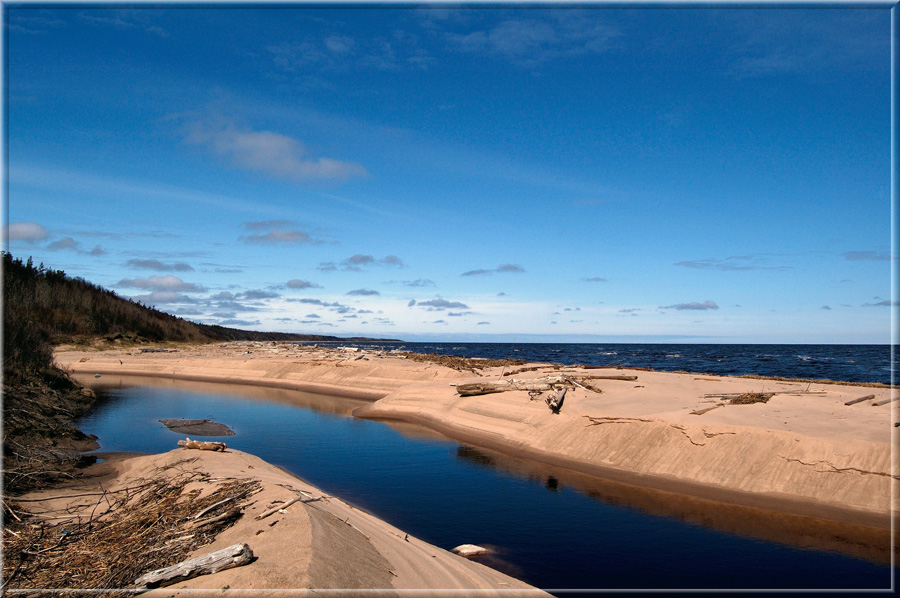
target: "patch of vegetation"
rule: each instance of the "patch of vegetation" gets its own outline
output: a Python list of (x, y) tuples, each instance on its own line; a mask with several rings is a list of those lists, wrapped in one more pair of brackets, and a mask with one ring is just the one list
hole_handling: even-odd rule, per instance
[[(42, 588), (37, 594), (53, 595), (53, 589), (79, 589), (106, 590), (102, 595), (112, 597), (134, 596), (135, 579), (150, 571), (183, 561), (194, 550), (212, 542), (221, 531), (229, 527), (240, 517), (249, 497), (262, 487), (257, 480), (229, 480), (215, 484), (206, 474), (180, 469), (187, 461), (169, 465), (155, 476), (132, 487), (119, 490), (88, 493), (85, 499), (89, 503), (80, 516), (74, 514), (66, 521), (52, 524), (39, 518), (28, 519), (26, 513), (10, 512), (3, 530), (4, 558), (3, 566), (4, 590)], [(211, 492), (201, 493), (201, 486), (214, 486)], [(172, 469), (181, 471), (173, 476), (165, 472)]]
[(405, 357), (413, 361), (434, 363), (459, 370), (473, 370), (498, 366), (521, 365), (526, 362), (521, 359), (479, 359), (462, 357), (447, 355), (440, 355), (436, 353), (427, 354), (410, 352), (404, 352)]
[(733, 405), (742, 405), (760, 403), (767, 403), (770, 398), (775, 395), (773, 393), (744, 393), (739, 396), (731, 398), (729, 402)]

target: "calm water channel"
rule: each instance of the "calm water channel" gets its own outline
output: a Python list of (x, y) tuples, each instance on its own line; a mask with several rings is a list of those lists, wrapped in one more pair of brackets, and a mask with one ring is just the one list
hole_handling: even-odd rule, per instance
[(723, 516), (712, 523), (718, 530), (691, 521), (708, 521), (703, 504), (597, 480), (503, 456), (443, 439), (419, 428), (349, 418), (349, 412), (361, 403), (295, 392), (156, 381), (159, 386), (130, 387), (121, 381), (103, 390), (104, 400), (78, 424), (83, 431), (97, 435), (103, 451), (163, 452), (173, 449), (181, 437), (157, 421), (164, 418), (211, 419), (232, 427), (236, 436), (209, 439), (226, 441), (230, 447), (256, 455), (430, 543), (446, 549), (467, 542), (492, 547), (496, 554), (481, 562), (548, 590), (568, 588), (716, 588), (720, 589), (781, 588), (891, 588), (891, 566), (838, 552), (750, 537), (743, 528), (762, 528), (766, 525)]

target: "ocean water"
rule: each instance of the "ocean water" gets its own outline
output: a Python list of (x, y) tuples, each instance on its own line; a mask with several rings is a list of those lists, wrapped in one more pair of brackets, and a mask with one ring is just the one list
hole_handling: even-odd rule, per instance
[(891, 345), (772, 345), (750, 344), (666, 344), (606, 343), (602, 344), (560, 343), (412, 343), (390, 344), (368, 343), (345, 343), (354, 346), (404, 350), (420, 353), (434, 353), (458, 356), (492, 358), (516, 358), (530, 361), (601, 366), (649, 368), (662, 371), (683, 371), (721, 375), (751, 375), (860, 382), (875, 382), (889, 384), (897, 371), (896, 365), (891, 362)]
[[(161, 386), (108, 388), (102, 391), (102, 401), (77, 425), (86, 432), (98, 435), (102, 451), (162, 452), (172, 450), (183, 435), (167, 430), (159, 418), (212, 419), (233, 428), (235, 436), (208, 439), (225, 441), (230, 448), (250, 452), (385, 520), (416, 537), (448, 550), (462, 543), (473, 543), (490, 547), (494, 553), (481, 562), (563, 597), (568, 589), (890, 589), (893, 569), (885, 563), (813, 543), (806, 528), (794, 538), (779, 539), (759, 535), (754, 522), (744, 523), (744, 512), (722, 518), (704, 504), (678, 504), (675, 498), (513, 458), (441, 438), (413, 426), (355, 419), (347, 415), (359, 402), (349, 401), (344, 408), (335, 399), (274, 389), (267, 395), (251, 387), (212, 385), (189, 391), (167, 381), (158, 381)], [(241, 397), (242, 389), (256, 398)]]

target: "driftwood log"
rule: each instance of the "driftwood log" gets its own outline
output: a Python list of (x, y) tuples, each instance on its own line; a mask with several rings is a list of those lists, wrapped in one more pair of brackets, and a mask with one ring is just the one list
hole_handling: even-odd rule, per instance
[(546, 401), (550, 409), (554, 414), (558, 414), (562, 406), (567, 390), (564, 386), (555, 396), (553, 395), (547, 397)]
[(184, 561), (175, 565), (146, 573), (136, 580), (135, 584), (142, 589), (146, 589), (169, 585), (201, 575), (215, 573), (227, 569), (248, 564), (253, 560), (253, 552), (246, 543), (237, 544), (215, 551), (204, 556)]
[(217, 451), (221, 452), (225, 450), (227, 447), (226, 443), (222, 442), (204, 441), (191, 440), (189, 437), (184, 440), (178, 440), (178, 445), (188, 449), (193, 449)]
[(866, 395), (843, 403), (847, 406), (853, 405), (864, 401), (874, 399), (876, 395), (872, 394)]
[(565, 376), (549, 376), (544, 378), (520, 379), (512, 379), (462, 384), (456, 386), (457, 393), (461, 396), (472, 396), (493, 393), (519, 390), (530, 391), (540, 391), (555, 390), (562, 384), (572, 384)]

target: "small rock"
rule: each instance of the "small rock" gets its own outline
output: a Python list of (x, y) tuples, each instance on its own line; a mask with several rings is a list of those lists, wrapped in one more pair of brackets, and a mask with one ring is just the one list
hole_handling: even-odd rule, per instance
[(459, 555), (467, 558), (471, 558), (483, 555), (489, 553), (488, 549), (472, 544), (463, 544), (452, 549), (452, 552)]

